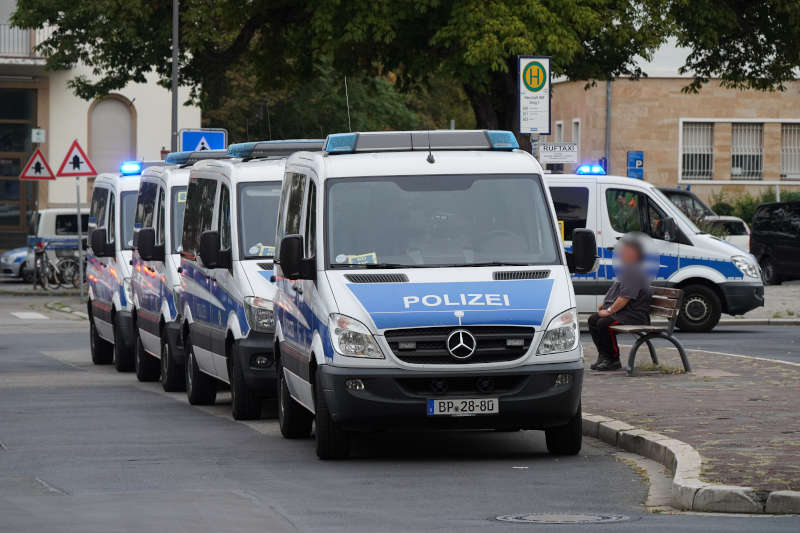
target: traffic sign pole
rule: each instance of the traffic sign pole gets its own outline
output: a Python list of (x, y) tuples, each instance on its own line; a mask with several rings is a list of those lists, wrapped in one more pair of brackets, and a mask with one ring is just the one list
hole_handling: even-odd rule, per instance
[(80, 195), (80, 177), (75, 176), (76, 188), (76, 201), (77, 223), (78, 247), (79, 278), (80, 282), (80, 299), (82, 303), (84, 300), (84, 276), (83, 257), (82, 234), (81, 198)]

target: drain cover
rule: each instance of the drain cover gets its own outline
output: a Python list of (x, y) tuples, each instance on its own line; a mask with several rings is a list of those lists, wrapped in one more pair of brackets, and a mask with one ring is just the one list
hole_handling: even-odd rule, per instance
[(496, 517), (497, 520), (505, 522), (524, 523), (555, 524), (579, 524), (600, 523), (619, 522), (629, 520), (629, 517), (622, 515), (573, 514), (545, 513), (538, 514), (534, 513), (522, 513), (524, 514), (504, 515)]

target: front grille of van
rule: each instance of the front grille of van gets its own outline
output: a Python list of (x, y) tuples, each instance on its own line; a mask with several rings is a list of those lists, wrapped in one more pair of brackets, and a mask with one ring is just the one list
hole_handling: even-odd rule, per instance
[(345, 278), (352, 283), (399, 283), (408, 282), (408, 278), (406, 274), (400, 273), (372, 274), (362, 273), (364, 274), (349, 274), (345, 275)]
[[(402, 361), (414, 364), (459, 364), (464, 365), (513, 361), (523, 356), (529, 349), (535, 333), (534, 328), (517, 326), (449, 326), (443, 327), (398, 329), (386, 331), (384, 335), (393, 353)], [(457, 329), (464, 329), (474, 336), (476, 343), (475, 351), (472, 356), (466, 359), (459, 359), (451, 356), (447, 349), (446, 343), (449, 335)]]
[(497, 271), (493, 273), (493, 280), (514, 280), (537, 279), (546, 279), (550, 274), (550, 270), (524, 270), (522, 271)]

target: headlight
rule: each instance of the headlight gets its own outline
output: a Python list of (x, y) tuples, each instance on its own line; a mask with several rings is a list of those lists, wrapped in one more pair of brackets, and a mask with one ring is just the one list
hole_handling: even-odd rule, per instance
[(350, 357), (356, 357), (382, 359), (384, 356), (380, 348), (368, 328), (360, 322), (348, 316), (337, 314), (331, 314), (329, 318), (329, 328), (331, 340), (335, 350), (342, 355)]
[(553, 318), (547, 328), (540, 342), (537, 352), (540, 355), (569, 351), (575, 349), (578, 343), (578, 326), (577, 313), (575, 309), (570, 309)]
[(744, 256), (734, 256), (730, 259), (736, 267), (748, 277), (756, 278), (760, 278), (760, 273), (758, 267)]
[(257, 332), (270, 333), (274, 331), (275, 323), (273, 308), (273, 301), (262, 298), (253, 296), (249, 296), (244, 298), (245, 306), (245, 312), (247, 321), (250, 327)]

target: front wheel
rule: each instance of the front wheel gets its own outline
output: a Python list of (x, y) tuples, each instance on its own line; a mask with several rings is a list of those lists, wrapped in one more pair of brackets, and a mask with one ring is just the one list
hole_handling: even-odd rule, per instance
[(113, 363), (118, 372), (129, 372), (135, 369), (134, 352), (122, 343), (122, 337), (119, 324), (116, 316), (113, 320), (114, 345), (113, 350)]
[(582, 412), (580, 403), (576, 413), (566, 425), (545, 430), (546, 443), (548, 451), (552, 454), (559, 455), (575, 455), (580, 452), (582, 445)]
[(707, 332), (712, 330), (720, 320), (721, 312), (721, 305), (720, 298), (713, 289), (703, 285), (690, 285), (683, 288), (683, 299), (676, 325), (683, 331), (694, 332)]
[(779, 285), (782, 281), (776, 270), (773, 260), (769, 257), (763, 257), (760, 262), (762, 280), (765, 285)]
[(213, 378), (204, 373), (199, 369), (191, 342), (191, 338), (187, 338), (185, 343), (186, 355), (186, 392), (190, 404), (195, 405), (210, 405), (214, 404), (216, 396), (216, 384)]
[(282, 367), (278, 358), (277, 372), (278, 376), (278, 417), (280, 430), (283, 437), (288, 439), (303, 438), (310, 436), (313, 422), (313, 414), (310, 412), (291, 397)]
[(111, 364), (113, 357), (113, 345), (102, 339), (97, 331), (94, 320), (92, 315), (89, 315), (90, 335), (90, 349), (92, 362), (96, 365), (100, 365)]
[(146, 382), (155, 381), (159, 378), (160, 372), (159, 361), (145, 350), (139, 334), (137, 333), (136, 339), (135, 358), (135, 368), (137, 379), (141, 382)]
[(167, 392), (176, 392), (185, 390), (185, 371), (183, 367), (177, 363), (171, 347), (168, 341), (167, 334), (162, 332), (161, 341), (160, 378), (163, 390)]
[(319, 459), (326, 460), (341, 459), (345, 459), (349, 456), (350, 444), (350, 435), (344, 430), (334, 421), (329, 410), (323, 389), (321, 384), (321, 380), (318, 377), (315, 381), (315, 421), (316, 451)]
[(230, 383), (232, 398), (232, 415), (235, 420), (250, 420), (259, 419), (261, 414), (261, 398), (250, 389), (245, 380), (244, 373), (239, 360), (238, 345), (234, 342), (231, 348), (231, 352), (229, 362), (229, 369)]

